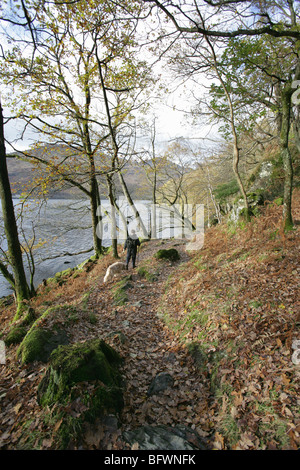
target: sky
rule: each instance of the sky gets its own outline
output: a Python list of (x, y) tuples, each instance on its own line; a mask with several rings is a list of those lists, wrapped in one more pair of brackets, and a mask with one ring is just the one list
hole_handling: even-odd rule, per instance
[[(169, 82), (169, 92), (164, 97), (165, 99), (156, 103), (150, 113), (149, 118), (150, 120), (154, 114), (156, 118), (157, 145), (162, 149), (169, 142), (181, 138), (192, 139), (195, 143), (197, 141), (203, 145), (205, 139), (209, 136), (214, 136), (211, 138), (216, 138), (216, 134), (215, 130), (211, 134), (211, 126), (199, 121), (196, 125), (192, 125), (189, 115), (189, 109), (192, 103), (189, 100), (183, 86), (179, 86), (174, 81), (174, 76), (167, 79)], [(7, 154), (15, 150), (26, 151), (32, 143), (37, 140), (37, 134), (28, 128), (23, 135), (24, 125), (20, 122), (15, 120), (8, 122), (5, 126), (4, 130), (6, 141), (6, 148)], [(3, 101), (2, 106), (4, 110), (4, 115), (8, 115), (8, 111), (5, 105), (5, 101)], [(210, 142), (207, 138), (206, 145), (210, 145)], [(165, 69), (162, 74), (165, 78)], [(12, 146), (8, 145), (12, 142)]]
[[(206, 124), (199, 119), (197, 125), (192, 125), (192, 120), (189, 114), (190, 103), (187, 98), (187, 95), (183, 94), (183, 90), (179, 87), (168, 95), (166, 102), (157, 102), (149, 116), (150, 121), (155, 114), (156, 120), (156, 144), (158, 149), (165, 149), (169, 142), (182, 138), (192, 140), (194, 144), (208, 147), (211, 146), (210, 138), (217, 141), (219, 137), (215, 128), (212, 128), (211, 124)], [(37, 137), (36, 133), (27, 129), (21, 140), (24, 124), (15, 120), (6, 123), (4, 130), (6, 141), (6, 148), (7, 154), (15, 150), (24, 151), (28, 150), (31, 144), (37, 141)], [(5, 106), (3, 102), (4, 114), (8, 115)], [(11, 141), (12, 145), (8, 145)]]

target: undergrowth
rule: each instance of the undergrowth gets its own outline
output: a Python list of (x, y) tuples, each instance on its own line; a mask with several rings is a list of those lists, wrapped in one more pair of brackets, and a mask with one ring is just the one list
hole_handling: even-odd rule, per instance
[(295, 227), (292, 232), (284, 233), (281, 226), (281, 207), (276, 203), (267, 205), (260, 216), (239, 226), (222, 224), (206, 231), (204, 247), (199, 252), (191, 253), (191, 259), (179, 273), (175, 271), (168, 281), (160, 306), (160, 315), (190, 352), (202, 378), (210, 390), (213, 404), (207, 418), (213, 421), (218, 439), (217, 448), (266, 449), (289, 449), (295, 447), (295, 432), (299, 416), (297, 386), (297, 368), (291, 363), (291, 341), (299, 337), (299, 320), (296, 309), (297, 301), (297, 277), (300, 272), (298, 251), (299, 233), (297, 222), (300, 218), (300, 192), (294, 195), (294, 211)]

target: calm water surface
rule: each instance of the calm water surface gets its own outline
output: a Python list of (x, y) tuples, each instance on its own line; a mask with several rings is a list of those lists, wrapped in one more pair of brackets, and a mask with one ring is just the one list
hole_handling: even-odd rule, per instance
[[(34, 283), (36, 287), (45, 279), (53, 277), (56, 273), (76, 266), (93, 255), (93, 249), (88, 253), (80, 253), (92, 248), (93, 242), (89, 204), (88, 200), (50, 199), (45, 203), (30, 201), (24, 211), (23, 221), (18, 217), (19, 235), (21, 243), (25, 245), (22, 233), (26, 234), (26, 239), (30, 241), (35, 234), (35, 250), (34, 248), (35, 270)], [(103, 246), (111, 246), (111, 231), (109, 215), (110, 206), (108, 201), (102, 201), (103, 231), (102, 242)], [(169, 211), (161, 210), (157, 216), (157, 227), (159, 227), (159, 238), (167, 238), (171, 235), (175, 236), (174, 227), (170, 233), (170, 224)], [(129, 232), (133, 227), (137, 233), (142, 239), (143, 235), (138, 226), (131, 210), (123, 198), (118, 198), (118, 204), (127, 220)], [(135, 204), (141, 216), (147, 231), (151, 223), (150, 206), (150, 201), (136, 201)], [(0, 297), (6, 296), (12, 292), (10, 286), (0, 273)], [(0, 207), (0, 245), (2, 249), (6, 250), (6, 243), (1, 215), (1, 204)], [(118, 243), (124, 243), (125, 235), (123, 223), (120, 218), (117, 222), (119, 227), (118, 235)], [(20, 211), (20, 204), (19, 199), (14, 200), (16, 216)], [(26, 273), (29, 279), (30, 273), (25, 255), (24, 262)]]
[[(35, 203), (31, 201), (26, 209), (22, 224), (27, 239), (31, 240), (35, 232), (35, 244), (39, 246), (34, 250), (36, 269), (34, 280), (35, 286), (39, 285), (43, 280), (54, 275), (58, 272), (77, 265), (92, 256), (93, 252), (79, 254), (75, 256), (70, 256), (70, 254), (76, 253), (87, 250), (93, 246), (90, 214), (88, 201), (66, 200), (48, 200), (46, 204), (40, 207)], [(11, 293), (11, 288), (0, 273), (0, 297)], [(19, 231), (19, 236), (22, 244), (24, 243), (24, 239), (22, 235), (20, 218), (18, 219)], [(6, 242), (3, 236), (3, 224), (1, 224), (2, 243), (1, 246), (5, 249)], [(29, 271), (25, 255), (24, 262), (26, 268), (26, 272), (29, 279)], [(18, 200), (14, 200), (16, 214), (18, 214)], [(110, 244), (110, 240), (106, 240), (106, 245)]]

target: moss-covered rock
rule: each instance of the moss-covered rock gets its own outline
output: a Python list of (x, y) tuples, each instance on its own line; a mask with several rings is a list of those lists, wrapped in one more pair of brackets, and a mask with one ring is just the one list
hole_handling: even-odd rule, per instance
[(52, 436), (56, 449), (68, 449), (70, 441), (74, 443), (81, 439), (83, 430), (87, 422), (92, 423), (108, 414), (118, 414), (124, 406), (122, 388), (122, 379), (119, 369), (119, 365), (122, 360), (118, 353), (101, 339), (95, 339), (82, 343), (60, 346), (51, 354), (50, 363), (44, 376), (38, 388), (37, 398), (40, 405), (49, 407), (48, 412), (46, 407), (45, 413), (51, 415), (52, 427), (56, 428)]
[(18, 326), (15, 326), (10, 330), (5, 339), (5, 343), (7, 347), (8, 346), (14, 344), (18, 344), (22, 341), (25, 336), (27, 332), (27, 331), (26, 327), (20, 325), (16, 325)]
[(153, 282), (157, 280), (157, 275), (148, 271), (145, 267), (140, 267), (139, 269), (138, 267), (137, 273), (140, 277), (145, 278), (150, 282)]
[(128, 296), (126, 291), (130, 288), (133, 287), (132, 281), (132, 277), (133, 276), (129, 275), (128, 276), (124, 276), (116, 285), (113, 289), (113, 296), (114, 304), (117, 305), (124, 305), (128, 300)]
[(96, 339), (81, 343), (77, 343), (72, 345), (60, 346), (52, 352), (48, 369), (38, 388), (38, 400), (41, 405), (51, 405), (57, 402), (63, 402), (68, 398), (72, 388), (76, 383), (97, 380), (101, 381), (107, 392), (107, 386), (114, 394), (121, 386), (121, 376), (118, 369), (121, 359), (118, 353), (101, 339)]
[(154, 255), (156, 259), (164, 259), (172, 261), (176, 261), (180, 259), (180, 256), (178, 252), (175, 248), (170, 248), (172, 249), (162, 249), (158, 250), (156, 254)]
[(5, 344), (8, 346), (14, 344), (19, 344), (23, 339), (26, 335), (31, 325), (36, 319), (36, 315), (34, 309), (29, 307), (24, 311), (24, 315), (21, 321), (19, 319), (17, 323), (11, 325), (10, 331), (6, 334), (5, 340)]
[(39, 327), (37, 327), (30, 330), (26, 335), (19, 347), (17, 352), (17, 356), (22, 358), (21, 359), (22, 364), (32, 362), (36, 360), (38, 361), (47, 362), (53, 350), (57, 348), (59, 345), (68, 343), (68, 336), (64, 330), (50, 330)]

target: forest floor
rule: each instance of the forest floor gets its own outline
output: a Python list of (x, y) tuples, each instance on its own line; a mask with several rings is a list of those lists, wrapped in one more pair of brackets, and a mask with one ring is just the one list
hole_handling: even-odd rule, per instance
[[(105, 271), (114, 260), (108, 254), (96, 263), (86, 265), (85, 269), (68, 274), (54, 286), (41, 286), (31, 304), (36, 313), (41, 314), (50, 306), (61, 306), (61, 322), (74, 342), (101, 337), (118, 351), (124, 360), (120, 370), (125, 380), (124, 405), (118, 423), (112, 419), (86, 426), (79, 442), (70, 443), (69, 448), (119, 450), (132, 448), (123, 438), (123, 432), (144, 425), (186, 426), (197, 432), (210, 449), (298, 449), (300, 445), (299, 387), (300, 367), (292, 362), (293, 340), (300, 340), (299, 293), (300, 266), (299, 253), (300, 213), (300, 190), (293, 192), (295, 229), (285, 235), (280, 229), (281, 208), (272, 203), (262, 209), (262, 215), (239, 227), (223, 224), (206, 230), (204, 246), (200, 251), (187, 252), (185, 242), (181, 240), (158, 240), (143, 243), (139, 252), (138, 267), (119, 274), (107, 284), (102, 284)], [(56, 449), (55, 435), (61, 423), (51, 421), (51, 410), (40, 408), (36, 398), (38, 385), (48, 365), (40, 362), (22, 365), (16, 358), (17, 345), (6, 348), (6, 363), (1, 365), (0, 400), (0, 449)], [(174, 380), (173, 386), (158, 394), (149, 396), (147, 391), (152, 380), (159, 372), (168, 372)], [(128, 301), (123, 305), (114, 305), (113, 290), (123, 275), (132, 275), (131, 284), (126, 291)], [(159, 248), (177, 248), (182, 258), (176, 262), (157, 260), (153, 256)], [(15, 313), (14, 305), (2, 305), (0, 315), (1, 325), (4, 338)], [(66, 325), (65, 306), (73, 306), (72, 318)], [(77, 408), (71, 413), (81, 413)]]

